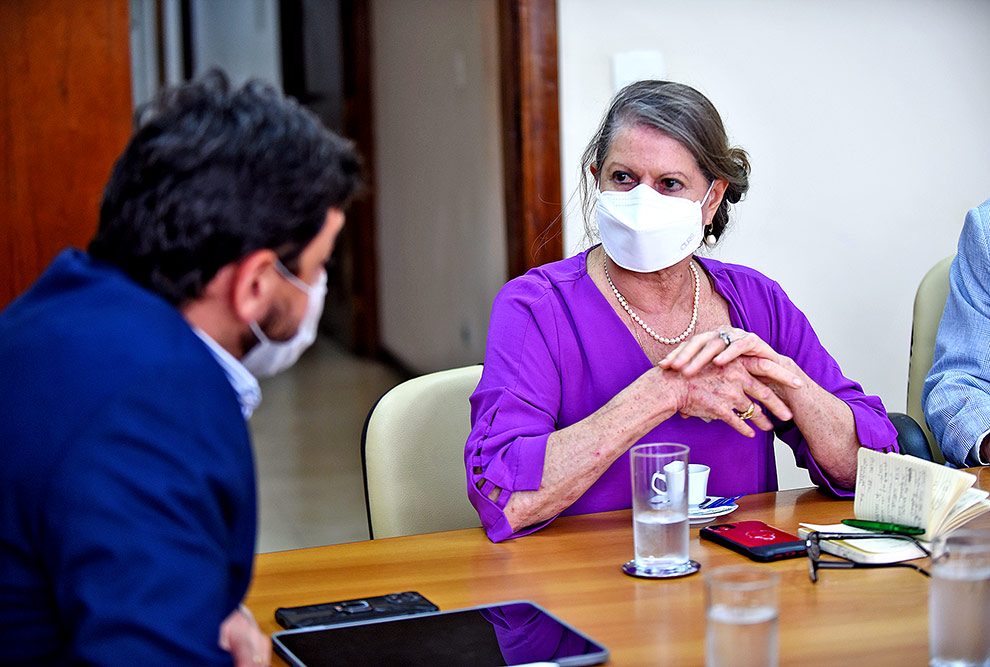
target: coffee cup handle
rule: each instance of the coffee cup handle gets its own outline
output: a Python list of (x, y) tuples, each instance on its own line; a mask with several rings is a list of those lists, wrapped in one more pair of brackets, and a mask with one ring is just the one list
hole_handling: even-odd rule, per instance
[[(657, 471), (659, 472), (654, 472), (651, 481), (651, 486), (654, 492), (658, 494), (666, 494), (667, 490), (667, 486), (665, 477), (664, 473)], [(662, 484), (664, 488), (658, 488), (657, 484), (659, 480)]]

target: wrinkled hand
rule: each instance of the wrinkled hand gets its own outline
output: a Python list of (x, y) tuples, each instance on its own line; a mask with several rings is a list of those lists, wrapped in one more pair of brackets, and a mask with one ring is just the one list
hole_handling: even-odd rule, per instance
[(792, 373), (775, 362), (764, 358), (744, 356), (730, 360), (722, 365), (706, 364), (691, 376), (680, 375), (684, 390), (683, 397), (678, 408), (681, 415), (721, 420), (745, 436), (753, 437), (756, 432), (739, 416), (753, 405), (755, 410), (749, 419), (753, 425), (764, 431), (772, 430), (772, 424), (767, 416), (755, 402), (762, 403), (765, 408), (783, 421), (789, 421), (794, 415), (783, 401), (765, 382), (768, 378), (777, 380), (790, 377)]
[(220, 647), (232, 655), (235, 667), (269, 667), (271, 660), (271, 645), (269, 639), (260, 629), (252, 614), (243, 604), (238, 607), (221, 623), (218, 643)]
[(804, 384), (799, 374), (788, 368), (796, 365), (790, 359), (779, 354), (757, 335), (738, 328), (723, 326), (715, 330), (698, 334), (683, 342), (658, 364), (662, 368), (676, 370), (686, 377), (692, 377), (708, 364), (723, 366), (740, 357), (753, 357), (767, 360), (773, 364), (753, 366), (753, 369), (767, 380), (783, 386), (799, 388)]

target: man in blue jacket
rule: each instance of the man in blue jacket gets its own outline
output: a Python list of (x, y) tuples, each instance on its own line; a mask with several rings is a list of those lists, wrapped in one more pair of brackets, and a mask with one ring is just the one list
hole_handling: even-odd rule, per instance
[(958, 251), (950, 269), (950, 290), (937, 336), (933, 364), (924, 384), (922, 400), (927, 422), (947, 461), (959, 467), (990, 464), (990, 199), (969, 211), (959, 240)]
[(268, 664), (271, 645), (240, 605), (249, 583), (255, 543), (256, 516), (253, 459), (245, 421), (260, 398), (257, 382), (242, 359), (271, 371), (292, 362), (311, 337), (325, 296), (325, 267), (349, 202), (359, 185), (361, 164), (350, 143), (327, 131), (312, 114), (258, 82), (233, 90), (220, 72), (212, 72), (200, 80), (170, 89), (137, 115), (134, 135), (113, 169), (101, 203), (99, 228), (87, 251), (71, 249), (60, 254), (35, 284), (0, 314), (0, 663), (160, 665)]

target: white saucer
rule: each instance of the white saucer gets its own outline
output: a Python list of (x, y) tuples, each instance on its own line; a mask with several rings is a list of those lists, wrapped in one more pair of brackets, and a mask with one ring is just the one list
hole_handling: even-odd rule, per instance
[(738, 509), (738, 505), (733, 503), (727, 505), (710, 508), (689, 510), (689, 520), (692, 525), (707, 523), (718, 517), (726, 515)]

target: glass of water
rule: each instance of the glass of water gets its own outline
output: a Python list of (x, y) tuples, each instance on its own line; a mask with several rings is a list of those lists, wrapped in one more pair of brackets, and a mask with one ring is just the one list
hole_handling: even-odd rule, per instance
[(651, 578), (681, 577), (698, 571), (700, 564), (689, 559), (688, 470), (689, 447), (674, 443), (639, 444), (630, 450), (634, 545), (635, 558), (623, 565), (623, 570), (630, 575)]
[(750, 566), (729, 566), (713, 569), (706, 577), (706, 667), (776, 667), (778, 663), (779, 574), (765, 568)]
[(987, 624), (990, 617), (990, 531), (959, 530), (937, 540), (934, 545), (929, 592), (929, 626), (930, 666), (941, 667), (990, 666), (990, 631)]

